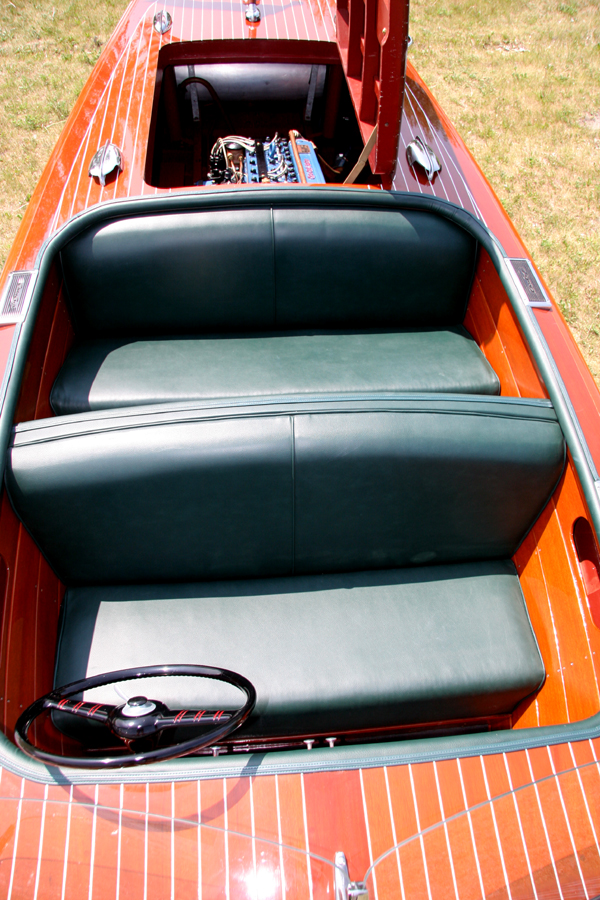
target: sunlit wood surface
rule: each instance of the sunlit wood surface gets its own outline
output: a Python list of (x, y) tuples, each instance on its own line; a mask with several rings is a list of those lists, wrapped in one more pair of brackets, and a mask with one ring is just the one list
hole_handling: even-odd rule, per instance
[[(0, 772), (0, 896), (19, 898), (261, 898), (332, 898), (332, 860), (337, 850), (346, 852), (352, 878), (362, 879), (376, 861), (367, 881), (371, 898), (592, 898), (600, 892), (600, 741), (584, 741), (505, 754), (351, 771), (160, 784), (136, 783), (80, 786), (42, 785)], [(44, 240), (72, 216), (102, 201), (164, 192), (146, 184), (143, 177), (159, 50), (165, 43), (190, 40), (259, 39), (330, 41), (335, 37), (333, 5), (321, 0), (299, 0), (288, 4), (262, 3), (263, 22), (253, 34), (244, 21), (242, 4), (236, 9), (226, 0), (185, 0), (164, 6), (173, 15), (173, 30), (161, 37), (152, 28), (153, 15), (163, 4), (140, 2), (131, 6), (80, 98), (28, 208), (4, 272), (32, 267)], [(515, 559), (548, 674), (543, 690), (515, 715), (514, 728), (581, 720), (599, 710), (600, 633), (591, 619), (570, 533), (575, 518), (588, 514), (570, 462), (560, 486)], [(0, 549), (5, 599), (1, 638), (2, 727), (9, 736), (23, 704), (50, 689), (56, 628), (63, 588), (3, 498), (0, 514)], [(410, 65), (395, 188), (449, 199), (486, 224), (512, 256), (528, 256), (517, 233), (458, 136)], [(504, 301), (494, 269), (482, 253), (466, 323), (501, 378), (503, 395), (542, 397), (546, 392), (523, 344), (515, 316)], [(47, 394), (73, 337), (63, 303), (51, 297), (51, 285), (30, 357), (30, 374), (16, 413), (20, 421), (50, 415)], [(558, 361), (596, 464), (600, 465), (599, 395), (557, 309), (535, 315)], [(405, 146), (418, 133), (437, 150), (444, 169), (432, 185), (417, 180), (405, 160)], [(92, 154), (109, 138), (123, 149), (124, 172), (104, 189), (86, 174)], [(12, 329), (0, 329), (0, 364), (8, 358)]]
[(0, 892), (16, 898), (156, 898), (206, 898), (329, 900), (332, 896), (334, 853), (343, 848), (353, 880), (366, 878), (370, 898), (442, 899), (595, 897), (600, 889), (600, 794), (599, 743), (594, 741), (508, 754), (330, 774), (287, 775), (154, 785), (44, 786), (20, 779), (4, 770), (0, 778)]

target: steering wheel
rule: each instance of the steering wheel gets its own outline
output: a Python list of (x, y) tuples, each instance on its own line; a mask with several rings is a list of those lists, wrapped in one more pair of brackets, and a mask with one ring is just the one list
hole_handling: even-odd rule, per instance
[[(256, 692), (251, 682), (244, 677), (229, 670), (209, 666), (189, 665), (166, 665), (125, 669), (83, 679), (55, 689), (30, 705), (19, 718), (15, 727), (15, 740), (20, 749), (33, 758), (52, 765), (99, 769), (125, 767), (172, 759), (189, 754), (213, 744), (230, 734), (246, 720), (255, 706)], [(199, 709), (170, 710), (164, 703), (141, 696), (137, 696), (118, 706), (74, 700), (73, 696), (98, 687), (119, 682), (162, 676), (190, 676), (207, 678), (228, 683), (242, 691), (246, 697), (244, 705), (234, 711)], [(28, 732), (36, 718), (44, 711), (53, 709), (67, 712), (85, 719), (101, 722), (132, 751), (128, 754), (83, 758), (58, 755), (38, 748), (28, 740)], [(137, 751), (134, 744), (141, 739), (158, 739), (164, 730), (172, 728), (196, 728), (204, 723), (213, 726), (199, 736), (166, 747)]]

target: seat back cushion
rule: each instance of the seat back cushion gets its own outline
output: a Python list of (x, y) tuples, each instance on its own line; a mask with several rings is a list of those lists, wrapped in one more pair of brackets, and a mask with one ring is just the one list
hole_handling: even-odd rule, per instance
[[(175, 659), (237, 670), (250, 679), (257, 689), (257, 707), (248, 724), (235, 736), (326, 733), (354, 729), (507, 714), (544, 680), (544, 667), (529, 620), (515, 568), (509, 560), (412, 569), (191, 584), (145, 585), (78, 588), (68, 590), (63, 604), (54, 686), (113, 670), (169, 663)], [(147, 679), (123, 690), (162, 700), (173, 709), (234, 708), (240, 703), (240, 692), (228, 685), (193, 678)], [(80, 738), (88, 723), (69, 714), (53, 715), (62, 729)], [(88, 699), (113, 704), (120, 702), (112, 687), (96, 690)]]
[(254, 577), (343, 571), (511, 557), (551, 494), (564, 467), (564, 441), (552, 407), (547, 401), (413, 397), (401, 400), (319, 402), (195, 408), (141, 408), (35, 421), (17, 426), (7, 462), (7, 484), (14, 507), (61, 579), (68, 584), (174, 581)]
[(79, 337), (108, 337), (317, 328), (389, 328), (462, 324), (473, 276), (477, 243), (467, 232), (446, 219), (421, 211), (313, 207), (309, 208), (237, 208), (123, 218), (95, 225), (70, 241), (60, 254), (73, 321)]

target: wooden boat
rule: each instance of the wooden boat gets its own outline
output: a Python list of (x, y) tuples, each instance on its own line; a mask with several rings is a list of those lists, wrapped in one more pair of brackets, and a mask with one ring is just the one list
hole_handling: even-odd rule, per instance
[(565, 322), (504, 210), (455, 130), (407, 59), (408, 7), (379, 0), (300, 0), (285, 4), (195, 0), (161, 4), (133, 0), (82, 93), (28, 208), (0, 285), (1, 425), (6, 464), (0, 519), (1, 635), (0, 846), (2, 897), (447, 898), (592, 897), (600, 892), (600, 631), (599, 530), (600, 396)]

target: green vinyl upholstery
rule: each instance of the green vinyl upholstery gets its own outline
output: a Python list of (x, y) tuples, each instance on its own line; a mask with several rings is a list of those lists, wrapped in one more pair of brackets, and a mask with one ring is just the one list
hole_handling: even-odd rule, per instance
[[(106, 671), (173, 661), (173, 653), (186, 662), (222, 666), (243, 672), (257, 687), (258, 703), (255, 713), (239, 735), (265, 736), (315, 733), (494, 715), (508, 713), (544, 680), (544, 669), (512, 562), (502, 561), (410, 569), (204, 583), (73, 588), (68, 591), (64, 602), (55, 679), (56, 686)], [(239, 693), (228, 686), (196, 679), (178, 679), (136, 682), (135, 691), (165, 702), (173, 708), (230, 708), (239, 703)], [(88, 723), (55, 714), (63, 729), (79, 736)], [(120, 700), (111, 687), (94, 692), (95, 699), (114, 704)]]
[(511, 557), (555, 487), (564, 465), (564, 442), (553, 409), (546, 401), (418, 396), (401, 399), (326, 401), (230, 406), (145, 407), (36, 421), (17, 426), (8, 459), (7, 483), (12, 503), (60, 577), (68, 584), (134, 583), (279, 576)]
[(418, 392), (480, 394), (498, 394), (499, 380), (474, 341), (462, 327), (450, 328), (368, 332), (325, 332), (309, 334), (271, 334), (165, 339), (100, 339), (80, 343), (71, 351), (52, 389), (51, 404), (57, 416), (95, 410), (182, 401), (204, 401), (212, 398), (259, 397), (294, 395), (392, 393)]
[[(302, 193), (258, 192), (242, 204), (237, 191), (217, 197), (219, 208), (118, 218), (114, 210), (62, 247), (60, 260), (76, 341), (54, 385), (51, 400), (58, 417), (16, 425), (4, 475), (13, 507), (68, 590), (62, 607), (55, 684), (138, 664), (197, 663), (228, 667), (249, 677), (258, 689), (258, 706), (243, 732), (249, 736), (305, 735), (508, 714), (544, 681), (544, 669), (511, 558), (549, 499), (563, 472), (566, 446), (553, 409), (548, 401), (497, 397), (500, 382), (463, 326), (477, 258), (477, 241), (449, 218), (422, 211), (402, 211), (377, 197), (362, 206), (349, 194), (302, 208)], [(175, 707), (233, 706), (239, 698), (220, 685), (181, 681), (148, 686), (147, 693)], [(54, 719), (66, 732), (83, 734), (81, 721), (57, 712)]]
[(54, 385), (51, 404), (58, 415), (135, 405), (228, 397), (371, 392), (499, 393), (499, 380), (472, 339), (462, 327), (477, 255), (477, 243), (466, 231), (445, 219), (418, 211), (340, 207), (285, 208), (273, 194), (263, 206), (117, 219), (93, 226), (69, 242), (61, 252), (65, 287), (77, 341)]
[(275, 198), (269, 208), (224, 209), (119, 219), (95, 226), (72, 240), (61, 252), (66, 289), (76, 332), (80, 338), (256, 332), (273, 330), (444, 327), (460, 325), (464, 318), (477, 252), (476, 242), (467, 232), (445, 219), (418, 211), (337, 208), (278, 208)]

